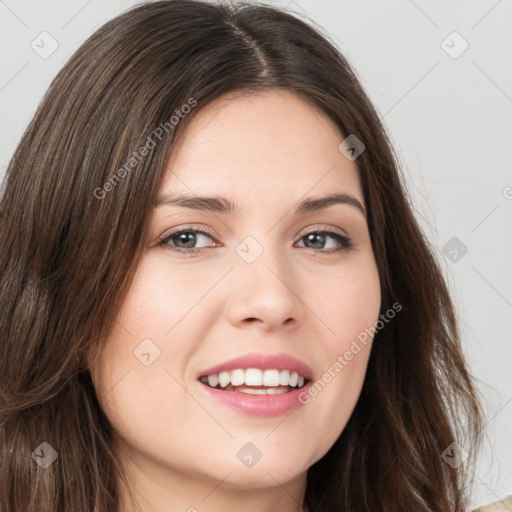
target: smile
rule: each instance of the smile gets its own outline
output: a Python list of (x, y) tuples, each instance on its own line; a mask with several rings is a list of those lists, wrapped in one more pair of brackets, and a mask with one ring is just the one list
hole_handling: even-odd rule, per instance
[(253, 353), (248, 353), (230, 360), (222, 362), (202, 371), (197, 377), (200, 391), (208, 400), (212, 400), (239, 413), (254, 416), (276, 416), (288, 413), (293, 409), (304, 407), (299, 397), (308, 391), (314, 380), (314, 375), (310, 366), (293, 355), (284, 353), (273, 354)]
[(296, 389), (300, 389), (307, 383), (307, 379), (296, 371), (285, 369), (280, 370), (276, 369), (270, 369), (264, 370), (257, 368), (249, 368), (245, 369), (239, 368), (228, 371), (222, 371), (217, 374), (204, 375), (200, 379), (202, 383), (212, 388), (228, 391), (262, 395), (267, 394), (277, 394), (286, 393)]

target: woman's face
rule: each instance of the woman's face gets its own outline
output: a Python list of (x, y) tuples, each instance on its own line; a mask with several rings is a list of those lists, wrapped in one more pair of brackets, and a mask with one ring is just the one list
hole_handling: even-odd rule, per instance
[[(272, 91), (248, 96), (226, 96), (199, 111), (174, 147), (159, 195), (160, 201), (151, 214), (150, 234), (132, 285), (104, 351), (91, 371), (101, 406), (117, 434), (121, 449), (140, 472), (164, 482), (169, 478), (191, 477), (238, 488), (260, 488), (303, 479), (308, 468), (328, 451), (343, 430), (353, 410), (361, 390), (371, 346), (371, 337), (356, 351), (353, 341), (378, 320), (381, 297), (379, 279), (364, 211), (365, 204), (357, 168), (338, 148), (344, 138), (328, 118), (292, 93)], [(233, 378), (232, 391), (211, 388), (199, 378), (209, 374), (213, 386), (222, 370), (221, 380)], [(309, 203), (336, 193), (354, 198), (351, 202)], [(302, 385), (301, 376), (307, 379), (304, 388), (292, 392), (289, 384)], [(178, 196), (190, 198), (188, 205), (171, 202)], [(233, 204), (235, 211), (229, 211), (221, 197)], [(199, 197), (217, 198), (215, 202), (199, 201)], [(258, 386), (259, 379), (271, 386)], [(266, 394), (269, 387), (278, 393)]]

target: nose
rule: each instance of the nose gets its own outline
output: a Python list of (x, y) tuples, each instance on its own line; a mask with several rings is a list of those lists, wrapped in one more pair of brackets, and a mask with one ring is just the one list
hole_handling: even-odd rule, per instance
[(231, 324), (237, 327), (248, 328), (258, 328), (268, 331), (272, 331), (284, 328), (288, 330), (295, 329), (305, 317), (306, 307), (301, 296), (303, 292), (299, 279), (290, 263), (285, 260), (283, 255), (266, 248), (261, 256), (251, 264), (239, 259), (231, 276), (231, 284), (228, 290), (229, 296), (227, 303), (227, 315)]

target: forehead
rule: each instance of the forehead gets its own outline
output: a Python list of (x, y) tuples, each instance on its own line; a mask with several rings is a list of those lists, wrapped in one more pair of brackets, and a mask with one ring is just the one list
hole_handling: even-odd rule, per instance
[(364, 206), (364, 200), (359, 179), (357, 165), (345, 157), (337, 148), (344, 137), (330, 118), (320, 110), (293, 93), (272, 90), (259, 93), (226, 95), (212, 102), (198, 112), (182, 132), (172, 149), (162, 187), (162, 191), (245, 197), (257, 195), (268, 200), (299, 199), (310, 191), (316, 194), (324, 192), (345, 192), (357, 197)]

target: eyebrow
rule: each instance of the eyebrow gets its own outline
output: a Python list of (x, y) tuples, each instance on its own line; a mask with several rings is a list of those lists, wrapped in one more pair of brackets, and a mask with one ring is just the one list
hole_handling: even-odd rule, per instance
[[(194, 196), (183, 194), (166, 194), (157, 198), (155, 206), (166, 204), (171, 204), (202, 211), (239, 216), (241, 212), (240, 207), (231, 201), (222, 197), (200, 196)], [(336, 204), (345, 204), (353, 207), (360, 211), (366, 219), (366, 212), (360, 201), (355, 197), (345, 193), (338, 193), (320, 197), (307, 199), (298, 204), (294, 212), (294, 216), (321, 210)]]

